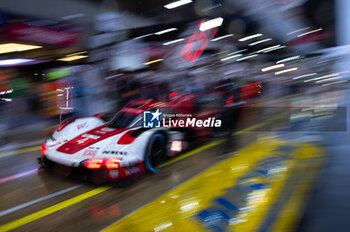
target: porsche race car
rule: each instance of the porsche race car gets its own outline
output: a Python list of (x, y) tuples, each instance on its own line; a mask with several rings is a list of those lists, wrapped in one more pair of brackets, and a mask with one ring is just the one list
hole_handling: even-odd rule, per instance
[(139, 100), (131, 102), (123, 108), (108, 122), (104, 120), (101, 116), (73, 118), (64, 120), (54, 132), (51, 137), (42, 144), (42, 157), (39, 158), (39, 163), (43, 166), (54, 169), (60, 166), (67, 174), (76, 171), (83, 172), (85, 176), (91, 177), (94, 182), (114, 181), (136, 175), (146, 171), (155, 172), (159, 171), (159, 166), (168, 158), (177, 154), (183, 150), (185, 144), (183, 132), (170, 128), (142, 128), (143, 110), (165, 109), (168, 105), (160, 101), (150, 100)]

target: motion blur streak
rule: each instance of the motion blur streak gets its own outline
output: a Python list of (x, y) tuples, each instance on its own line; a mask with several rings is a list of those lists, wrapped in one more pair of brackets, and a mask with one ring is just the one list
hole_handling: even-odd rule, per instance
[(211, 40), (212, 41), (216, 41), (226, 38), (233, 36), (233, 34), (227, 34), (229, 35), (225, 35)]
[(185, 39), (179, 39), (171, 41), (164, 43), (162, 44), (166, 46), (167, 45), (168, 45), (179, 42), (183, 41)]
[(168, 9), (172, 9), (177, 7), (193, 2), (190, 0), (181, 0), (165, 5), (163, 6)]
[[(210, 148), (218, 145), (221, 144), (227, 140), (224, 139), (219, 139), (221, 140), (214, 141), (206, 145), (200, 147), (184, 154), (177, 157), (176, 158), (162, 164), (161, 167), (167, 166), (176, 162), (183, 159), (196, 154), (202, 151), (204, 151)], [(237, 135), (256, 129), (265, 125), (269, 122), (277, 119), (283, 117), (281, 116), (277, 116), (270, 119), (265, 121), (266, 122), (259, 123), (244, 129), (233, 133), (230, 135), (233, 136)]]
[(45, 209), (41, 210), (37, 212), (24, 217), (17, 220), (15, 220), (4, 225), (0, 226), (0, 231), (9, 231), (17, 228), (24, 225), (53, 213), (70, 206), (80, 202), (86, 199), (111, 189), (111, 187), (109, 187), (103, 186), (90, 191), (75, 197), (62, 202)]
[(36, 151), (41, 149), (41, 146), (33, 146), (35, 147), (26, 148), (14, 151), (8, 152), (0, 153), (0, 158), (8, 156), (16, 155), (21, 154), (32, 151)]
[(23, 204), (17, 206), (0, 212), (0, 217), (14, 212), (32, 205), (38, 203), (52, 198), (63, 194), (74, 190), (82, 186), (83, 185), (77, 185), (72, 187), (71, 187), (48, 195)]
[(311, 29), (309, 28), (311, 27), (307, 27), (303, 28), (296, 30), (293, 31), (286, 34), (288, 35), (298, 32), (305, 30)]
[(68, 57), (57, 59), (60, 61), (65, 61), (67, 62), (76, 60), (81, 59), (89, 57), (85, 55), (75, 55), (73, 56), (66, 56)]
[[(239, 151), (237, 155), (218, 163), (181, 185), (161, 196), (144, 207), (130, 214), (103, 230), (104, 232), (115, 231), (127, 231), (131, 228), (135, 231), (157, 231), (161, 229), (175, 230), (180, 227), (182, 231), (225, 231), (289, 231), (291, 225), (295, 225), (301, 215), (303, 193), (308, 190), (323, 159), (323, 153), (319, 147), (307, 144), (298, 144), (266, 139), (250, 145)], [(286, 200), (281, 203), (281, 196)], [(279, 217), (273, 214), (277, 212)]]
[(262, 34), (258, 33), (260, 34), (256, 34), (249, 36), (239, 39), (240, 42), (243, 42), (254, 38), (262, 36)]
[(249, 44), (249, 46), (253, 46), (261, 43), (267, 42), (272, 40), (272, 38), (269, 38), (265, 39), (255, 42)]
[(276, 69), (286, 66), (283, 64), (277, 64), (279, 65), (275, 65), (264, 68), (261, 69), (262, 72), (266, 72), (270, 70)]
[(158, 60), (154, 60), (144, 63), (144, 65), (147, 65), (152, 64), (158, 62), (163, 61), (163, 59), (156, 59)]
[(302, 34), (298, 35), (298, 37), (300, 37), (313, 33), (323, 30), (324, 29), (320, 28), (315, 30), (307, 32), (306, 32)]
[(0, 47), (0, 54), (8, 53), (12, 52), (16, 52), (25, 51), (29, 50), (42, 48), (42, 46), (30, 45), (14, 43), (8, 43), (6, 44), (1, 44)]
[(220, 18), (216, 18), (203, 23), (200, 26), (200, 31), (205, 31), (210, 29), (213, 28), (221, 26), (224, 20), (223, 18), (219, 17)]
[(297, 67), (293, 67), (295, 68), (292, 68), (280, 71), (276, 72), (275, 71), (275, 75), (279, 75), (285, 73), (295, 71), (299, 69)]
[[(36, 168), (36, 169), (31, 170), (19, 173), (8, 177), (2, 178), (0, 180), (0, 184), (6, 182), (16, 179), (26, 176), (38, 173), (39, 172), (41, 172), (45, 169), (40, 169)], [(0, 215), (1, 217), (1, 213)]]
[(237, 59), (237, 61), (241, 61), (252, 58), (258, 56), (257, 54), (252, 54), (254, 55), (250, 55), (239, 59)]
[(193, 150), (180, 156), (176, 157), (176, 158), (162, 164), (161, 167), (164, 167), (174, 163), (178, 161), (188, 157), (196, 154), (202, 151), (206, 150), (210, 148), (218, 145), (224, 142), (225, 140), (222, 139), (222, 140), (215, 141), (203, 146)]

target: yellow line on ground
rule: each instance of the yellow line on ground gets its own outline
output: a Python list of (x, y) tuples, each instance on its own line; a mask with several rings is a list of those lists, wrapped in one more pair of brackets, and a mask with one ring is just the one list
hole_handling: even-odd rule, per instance
[(112, 187), (107, 186), (103, 186), (90, 191), (72, 198), (52, 206), (31, 214), (29, 215), (0, 226), (0, 231), (8, 231), (12, 230), (36, 220), (46, 216), (53, 213), (70, 206), (103, 192), (104, 192), (112, 188)]
[(225, 140), (226, 139), (222, 139), (220, 140), (214, 141), (206, 145), (204, 145), (200, 147), (186, 153), (164, 163), (159, 167), (162, 167), (167, 166), (178, 161), (188, 157), (205, 150), (217, 145), (218, 145), (224, 142)]
[[(12, 230), (36, 220), (72, 205), (91, 197), (108, 190), (113, 187), (109, 187), (103, 186), (105, 187), (100, 187), (80, 195), (57, 204), (29, 215), (0, 226), (0, 231), (7, 231)], [(220, 139), (207, 144), (193, 150), (175, 158), (161, 165), (161, 167), (167, 166), (178, 161), (203, 151), (220, 144), (224, 142), (227, 139)], [(10, 155), (28, 152), (40, 149), (40, 146), (34, 146), (36, 147), (27, 148), (11, 152), (0, 154), (0, 157), (3, 157), (5, 155)], [(269, 121), (271, 121), (271, 119), (234, 133), (231, 135), (236, 135), (255, 129), (264, 125)]]
[[(0, 226), (0, 231), (8, 231), (12, 230), (48, 215), (75, 204), (80, 202), (86, 199), (113, 188), (108, 186), (103, 186), (90, 191), (67, 200), (52, 206), (31, 214), (21, 218)], [(161, 167), (167, 166), (178, 161), (198, 153), (220, 144), (224, 142), (227, 139), (220, 139), (207, 144), (193, 150), (175, 158), (161, 165)], [(38, 150), (40, 149), (40, 146), (33, 146), (35, 147), (26, 148), (15, 151), (0, 154), (0, 157), (8, 156)], [(273, 118), (234, 133), (231, 135), (237, 135), (255, 129), (264, 125), (269, 121), (274, 120)]]
[(8, 156), (20, 154), (28, 152), (40, 150), (41, 146), (35, 146), (33, 147), (25, 148), (13, 151), (8, 152), (0, 153), (0, 158)]
[(255, 125), (249, 127), (239, 131), (232, 133), (232, 136), (241, 134), (246, 132), (249, 131), (256, 129), (263, 126), (267, 123), (267, 121), (265, 122), (259, 123)]
[[(41, 146), (35, 146), (33, 147), (25, 148), (13, 151), (0, 153), (0, 158), (8, 156), (21, 154), (24, 153), (33, 151), (37, 151), (41, 149)], [(259, 123), (250, 127), (243, 129), (243, 130), (232, 133), (232, 136), (241, 134), (255, 129), (261, 127), (267, 123), (267, 122), (275, 120), (282, 117), (284, 115), (281, 115), (274, 117), (265, 121), (266, 122)], [(194, 154), (192, 154), (188, 155), (187, 153), (175, 159), (174, 160), (178, 161), (180, 157), (186, 158), (187, 157)], [(214, 141), (215, 144), (210, 146), (208, 145), (210, 147), (204, 148), (206, 149), (219, 144), (223, 142), (217, 143), (217, 141)], [(198, 152), (202, 151), (203, 150), (199, 150)], [(165, 166), (167, 165), (163, 165), (161, 166)], [(192, 153), (193, 151), (189, 152)], [(182, 156), (187, 155), (184, 157)], [(168, 165), (170, 164), (165, 163)]]
[[(221, 139), (212, 142), (206, 145), (204, 145), (189, 152), (183, 154), (179, 156), (164, 163), (159, 167), (162, 167), (167, 166), (176, 162), (183, 159), (210, 148), (220, 144), (227, 140), (225, 139)], [(238, 135), (258, 128), (263, 126), (269, 122), (270, 121), (277, 119), (277, 117), (276, 117), (265, 121), (249, 127), (239, 131), (232, 133), (231, 136)]]

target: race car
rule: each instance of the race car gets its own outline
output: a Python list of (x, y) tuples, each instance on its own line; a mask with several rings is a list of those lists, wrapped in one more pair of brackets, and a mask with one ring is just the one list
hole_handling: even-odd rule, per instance
[(39, 163), (43, 166), (55, 169), (59, 168), (69, 174), (73, 172), (84, 173), (85, 176), (90, 177), (95, 182), (114, 181), (127, 178), (147, 171), (156, 172), (159, 170), (159, 166), (168, 158), (174, 156), (183, 150), (185, 144), (184, 137), (184, 133), (173, 128), (142, 128), (143, 111), (161, 109), (166, 110), (169, 104), (155, 100), (144, 99), (131, 102), (121, 109), (111, 120), (107, 121), (103, 119), (102, 115), (96, 115), (93, 117), (83, 117), (64, 120), (54, 132), (51, 137), (42, 144), (42, 157), (39, 158)]

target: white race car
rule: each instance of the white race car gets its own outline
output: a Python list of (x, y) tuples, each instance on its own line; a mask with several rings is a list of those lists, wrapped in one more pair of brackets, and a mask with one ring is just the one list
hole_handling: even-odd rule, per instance
[(149, 100), (138, 100), (130, 103), (123, 108), (108, 122), (105, 121), (99, 116), (68, 119), (62, 122), (49, 139), (44, 142), (42, 146), (42, 152), (43, 156), (39, 158), (39, 163), (43, 166), (53, 168), (62, 167), (65, 171), (70, 173), (74, 171), (83, 172), (85, 176), (91, 176), (92, 180), (107, 181), (114, 181), (139, 174), (148, 170), (152, 172), (157, 172), (160, 166), (167, 158), (175, 155), (183, 150), (184, 142), (184, 135), (182, 132), (168, 128), (142, 128), (144, 110), (166, 109), (167, 104), (159, 101)]

